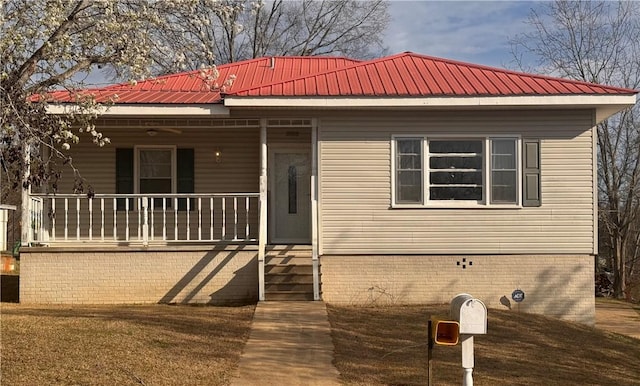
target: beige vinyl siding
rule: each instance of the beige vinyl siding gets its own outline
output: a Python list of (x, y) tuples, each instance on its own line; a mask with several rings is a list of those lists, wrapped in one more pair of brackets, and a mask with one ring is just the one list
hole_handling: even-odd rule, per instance
[[(193, 148), (195, 160), (195, 193), (258, 192), (259, 151), (259, 128), (186, 128), (176, 127), (184, 132), (177, 134), (159, 131), (156, 136), (151, 137), (146, 134), (146, 129), (137, 127), (103, 128), (97, 127), (104, 135), (110, 138), (111, 143), (102, 148), (93, 145), (88, 138), (82, 138), (79, 144), (73, 146), (71, 153), (74, 164), (86, 180), (87, 184), (92, 186), (95, 193), (115, 193), (115, 148), (132, 148), (139, 145), (150, 146), (175, 146), (179, 148)], [(72, 173), (66, 169), (59, 193), (72, 193)], [(216, 163), (214, 152), (218, 149), (222, 154), (221, 162)]]
[[(194, 148), (195, 177), (194, 186), (195, 193), (258, 193), (259, 151), (259, 127), (190, 128), (174, 127), (182, 130), (181, 134), (158, 131), (157, 136), (147, 136), (145, 127), (97, 127), (104, 135), (110, 138), (112, 143), (100, 149), (92, 144), (88, 138), (81, 138), (81, 142), (72, 147), (73, 164), (78, 169), (85, 181), (85, 192), (90, 186), (96, 194), (115, 194), (115, 156), (116, 148), (133, 148), (140, 145), (147, 146), (175, 146), (179, 148)], [(80, 239), (85, 240), (89, 237), (89, 219), (86, 200), (81, 200)], [(73, 193), (73, 174), (69, 168), (65, 168), (59, 187), (58, 193)], [(76, 239), (77, 220), (76, 215), (76, 200), (71, 200), (68, 219), (69, 237)], [(257, 199), (252, 199), (249, 212), (250, 236), (256, 238), (258, 233), (257, 224)], [(108, 235), (107, 240), (112, 239), (113, 219), (113, 206), (110, 199), (106, 204), (105, 225)], [(59, 239), (64, 236), (63, 208), (61, 200), (56, 205), (57, 219), (55, 235)], [(93, 238), (98, 240), (100, 233), (99, 203), (94, 199)], [(186, 235), (186, 212), (181, 210), (178, 214), (179, 238), (184, 239)], [(197, 238), (198, 219), (196, 211), (192, 210), (190, 214), (191, 238)], [(131, 213), (129, 221), (131, 239), (136, 239), (138, 234), (138, 218)], [(125, 215), (123, 211), (117, 213), (118, 232), (120, 239), (124, 239), (125, 225)], [(154, 229), (155, 239), (161, 238), (162, 234), (160, 227), (161, 211), (155, 210), (156, 225)], [(173, 232), (174, 227), (174, 208), (167, 208), (168, 229)], [(245, 220), (244, 213), (239, 213), (240, 233), (243, 237)], [(209, 229), (208, 214), (205, 212), (202, 226), (207, 234)], [(226, 234), (234, 232), (233, 225), (227, 221)], [(215, 155), (216, 149), (222, 153), (220, 162), (216, 162)], [(227, 211), (232, 210), (233, 204), (227, 201)], [(221, 232), (218, 228), (214, 233), (217, 238)], [(218, 201), (214, 204), (218, 209), (222, 203)], [(244, 201), (237, 203), (244, 210)], [(203, 205), (208, 209), (208, 201), (203, 201)], [(219, 224), (221, 220), (217, 218), (214, 223)]]
[[(371, 117), (359, 116), (323, 117), (320, 122), (320, 188), (321, 247), (324, 254), (382, 254), (386, 253), (433, 254), (458, 254), (593, 253), (594, 225), (593, 158), (591, 133), (592, 111), (527, 111), (396, 113)], [(431, 208), (391, 208), (391, 137), (396, 134), (423, 135), (519, 135), (523, 138), (541, 138), (541, 176), (542, 206), (521, 208), (479, 208), (457, 209)]]

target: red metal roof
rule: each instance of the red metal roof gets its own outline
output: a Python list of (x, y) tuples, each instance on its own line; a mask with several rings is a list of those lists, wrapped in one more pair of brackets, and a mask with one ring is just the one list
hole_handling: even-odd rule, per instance
[[(477, 96), (562, 95), (591, 95), (634, 94), (638, 91), (575, 81), (523, 73), (427, 56), (408, 52), (368, 61), (329, 57), (266, 57), (217, 66), (219, 72), (218, 83), (222, 84), (234, 74), (236, 78), (231, 87), (227, 87), (222, 94), (219, 90), (210, 91), (199, 70), (160, 77), (139, 82), (133, 85), (128, 83), (93, 89), (82, 90), (77, 94), (94, 96), (97, 102), (112, 102), (118, 104), (206, 104), (222, 102), (224, 95), (260, 97), (302, 97), (325, 96), (339, 97), (370, 96), (382, 97)], [(67, 91), (58, 91), (50, 94), (53, 100), (60, 102), (74, 102), (76, 96)]]
[(251, 96), (267, 97), (271, 96), (290, 97), (333, 96), (421, 97), (436, 96), (509, 96), (532, 95), (582, 95), (634, 94), (638, 91), (569, 80), (523, 73), (427, 56), (407, 52), (374, 60), (357, 63), (340, 68), (331, 69), (324, 72), (251, 87), (244, 89), (234, 86), (231, 94), (235, 96)]
[[(75, 102), (77, 95), (92, 95), (99, 103), (112, 102), (118, 104), (150, 103), (159, 104), (202, 104), (217, 103), (223, 100), (219, 89), (210, 90), (207, 84), (203, 79), (199, 70), (187, 72), (163, 76), (138, 82), (134, 84), (128, 83), (118, 84), (100, 88), (82, 90), (74, 94), (66, 90), (53, 92), (49, 95), (52, 100), (60, 102)], [(217, 66), (218, 74), (217, 83), (221, 85), (232, 76), (236, 76), (232, 88), (248, 88), (256, 85), (272, 83), (316, 73), (324, 72), (329, 69), (340, 68), (360, 62), (353, 59), (337, 57), (265, 57)]]

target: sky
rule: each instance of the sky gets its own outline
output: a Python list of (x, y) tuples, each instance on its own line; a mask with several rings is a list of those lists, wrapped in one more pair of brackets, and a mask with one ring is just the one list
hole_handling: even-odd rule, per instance
[(525, 22), (531, 9), (541, 6), (541, 2), (523, 1), (415, 1), (391, 0), (389, 11), (392, 19), (386, 34), (385, 42), (389, 49), (389, 55), (407, 51), (433, 56), (498, 67), (515, 68), (508, 40), (516, 35), (529, 29)]
[[(420, 1), (390, 0), (389, 11), (391, 18), (385, 37), (385, 44), (390, 55), (407, 51), (426, 55), (503, 68), (516, 69), (508, 42), (510, 38), (528, 29), (526, 22), (530, 10), (541, 5), (540, 1), (513, 0), (509, 1), (490, 1), (486, 0), (466, 1), (452, 0), (446, 1), (424, 0)], [(99, 71), (92, 73), (85, 81), (92, 85), (104, 85), (109, 83)]]

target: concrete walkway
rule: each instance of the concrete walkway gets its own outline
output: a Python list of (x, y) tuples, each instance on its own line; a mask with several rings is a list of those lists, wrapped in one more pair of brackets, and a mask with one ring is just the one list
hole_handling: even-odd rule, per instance
[(233, 386), (274, 385), (339, 385), (338, 379), (339, 373), (332, 364), (334, 349), (330, 334), (330, 327), (325, 303), (319, 301), (293, 302), (267, 302), (258, 303), (254, 316), (249, 339), (243, 351), (236, 376), (232, 381)]
[(608, 331), (629, 336), (640, 340), (640, 313), (633, 309), (633, 305), (619, 301), (602, 301), (596, 300), (596, 327)]

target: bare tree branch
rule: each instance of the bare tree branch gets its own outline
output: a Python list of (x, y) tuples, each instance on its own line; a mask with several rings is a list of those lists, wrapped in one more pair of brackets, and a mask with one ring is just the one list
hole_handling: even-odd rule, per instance
[[(640, 3), (633, 2), (581, 1), (558, 1), (541, 4), (541, 11), (531, 11), (527, 22), (533, 27), (532, 32), (521, 33), (510, 40), (515, 63), (523, 63), (526, 55), (537, 59), (542, 71), (579, 80), (620, 86), (635, 89), (640, 85)], [(614, 275), (614, 290), (617, 297), (628, 296), (627, 287), (633, 273), (633, 262), (637, 258), (640, 227), (640, 103), (597, 125), (599, 193), (600, 207), (599, 219), (603, 235), (600, 254), (609, 258)]]

